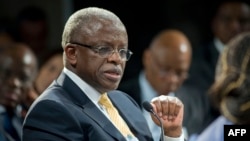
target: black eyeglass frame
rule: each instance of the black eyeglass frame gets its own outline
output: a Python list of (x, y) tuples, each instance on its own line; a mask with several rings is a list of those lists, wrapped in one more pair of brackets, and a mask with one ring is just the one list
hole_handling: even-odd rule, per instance
[[(107, 47), (105, 46), (98, 46), (96, 47), (89, 45), (76, 42), (69, 42), (66, 44), (70, 44), (79, 46), (91, 49), (92, 50), (97, 53), (98, 53), (99, 56), (103, 58), (106, 58), (110, 56), (114, 53), (116, 52), (114, 48), (113, 51), (107, 56), (103, 57), (100, 53), (100, 47)], [(127, 49), (121, 49), (117, 50), (118, 53), (122, 60), (127, 61), (129, 60), (133, 53), (131, 50)], [(123, 58), (120, 54), (120, 51), (124, 51), (122, 50), (126, 51), (126, 55), (125, 56), (127, 57)]]

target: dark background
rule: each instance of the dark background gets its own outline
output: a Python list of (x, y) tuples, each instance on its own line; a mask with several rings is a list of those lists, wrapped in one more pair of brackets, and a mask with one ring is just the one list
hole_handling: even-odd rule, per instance
[(90, 0), (83, 1), (75, 0), (74, 3), (74, 10), (80, 9), (83, 7), (93, 6), (102, 7), (110, 10), (117, 14), (124, 23), (127, 28), (129, 40), (129, 46), (134, 53), (131, 59), (127, 63), (123, 80), (125, 80), (139, 73), (142, 66), (141, 62), (142, 52), (144, 48), (148, 47), (151, 40), (160, 30), (167, 28), (176, 28), (182, 30), (189, 38), (192, 44), (193, 48), (197, 48), (201, 42), (203, 42), (211, 38), (210, 27), (210, 20), (212, 12), (218, 2), (208, 1), (181, 0), (159, 0), (138, 2), (136, 1), (131, 2), (127, 1), (118, 1)]
[(123, 80), (125, 80), (138, 74), (142, 67), (141, 62), (142, 50), (147, 47), (154, 36), (156, 34), (161, 30), (167, 28), (176, 28), (182, 30), (189, 38), (194, 49), (199, 47), (201, 43), (202, 43), (212, 38), (210, 27), (210, 20), (214, 9), (220, 0), (215, 1), (211, 0), (153, 0), (155, 1), (147, 0), (143, 1), (101, 0), (0, 0), (0, 19), (6, 19), (10, 22), (14, 22), (17, 14), (24, 7), (30, 5), (34, 5), (42, 8), (46, 13), (48, 17), (49, 27), (49, 38), (48, 45), (51, 48), (55, 48), (60, 47), (61, 36), (64, 25), (69, 16), (75, 11), (85, 7), (94, 6), (104, 8), (110, 10), (120, 17), (120, 18), (124, 23), (127, 28), (129, 39), (129, 47), (134, 53), (131, 59), (127, 63)]

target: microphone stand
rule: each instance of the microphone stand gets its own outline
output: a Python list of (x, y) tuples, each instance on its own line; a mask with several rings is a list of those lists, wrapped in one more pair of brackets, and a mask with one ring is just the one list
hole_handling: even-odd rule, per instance
[(164, 141), (164, 130), (162, 122), (158, 115), (153, 111), (153, 107), (152, 106), (149, 102), (145, 101), (144, 103), (143, 101), (143, 105), (144, 109), (153, 114), (157, 119), (160, 123), (161, 129), (161, 141)]

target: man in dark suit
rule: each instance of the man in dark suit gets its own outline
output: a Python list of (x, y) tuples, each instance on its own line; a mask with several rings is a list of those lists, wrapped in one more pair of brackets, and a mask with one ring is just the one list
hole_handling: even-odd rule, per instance
[(209, 88), (210, 86), (214, 81), (215, 71), (215, 67), (217, 63), (218, 57), (221, 53), (228, 42), (234, 37), (239, 34), (243, 32), (250, 31), (250, 6), (246, 3), (242, 1), (236, 0), (227, 0), (218, 4), (211, 22), (211, 28), (214, 36), (211, 42), (210, 42), (199, 48), (198, 48), (197, 52), (195, 49), (194, 56), (194, 69), (192, 66), (190, 70), (193, 75), (194, 75), (198, 73), (201, 75), (203, 81), (202, 82), (205, 88)]
[(18, 43), (13, 43), (10, 45), (5, 45), (0, 53), (0, 65), (1, 63), (0, 70), (0, 107), (0, 137), (5, 138), (0, 141), (21, 141), (21, 136), (22, 126), (24, 115), (22, 114), (25, 109), (23, 109), (24, 101), (27, 96), (27, 91), (32, 84), (35, 78), (37, 70), (37, 64), (36, 57), (29, 47), (26, 45)]
[[(68, 20), (65, 26), (62, 38), (62, 46), (64, 50), (63, 56), (64, 60), (64, 68), (60, 76), (38, 97), (29, 110), (24, 122), (22, 141), (44, 140), (67, 141), (152, 141), (152, 137), (148, 127), (139, 107), (133, 99), (125, 93), (120, 91), (115, 90), (118, 86), (123, 75), (125, 65), (132, 53), (128, 48), (128, 39), (126, 29), (124, 25), (116, 15), (109, 11), (104, 9), (93, 7), (89, 7), (80, 10), (74, 13)], [(178, 140), (184, 140), (182, 129), (183, 106), (181, 101), (177, 98), (166, 97), (157, 97), (151, 101), (152, 108), (160, 117), (163, 123), (164, 132), (166, 141), (173, 139)], [(131, 134), (127, 135), (116, 127), (119, 124), (113, 124), (112, 116), (109, 112), (108, 108), (101, 104), (100, 99), (107, 94), (114, 108), (119, 112), (115, 116), (120, 116), (123, 124)], [(151, 118), (159, 125), (155, 117)]]
[[(211, 41), (205, 44), (199, 48), (193, 50), (193, 60), (190, 69), (190, 76), (186, 81), (182, 90), (184, 94), (179, 93), (179, 97), (183, 102), (186, 108), (185, 113), (184, 121), (184, 125), (188, 125), (189, 130), (192, 133), (199, 133), (211, 123), (215, 119), (220, 115), (219, 110), (214, 107), (211, 102), (208, 92), (210, 88), (214, 81), (217, 61), (221, 53), (226, 46), (227, 48), (227, 43), (234, 37), (239, 34), (243, 32), (250, 31), (250, 8), (248, 4), (240, 0), (226, 0), (217, 4), (211, 22), (211, 28), (214, 36)], [(185, 95), (186, 91), (192, 92), (189, 97), (195, 97), (187, 100)], [(201, 115), (198, 121), (197, 119), (197, 115)], [(201, 110), (203, 112), (197, 112)], [(195, 124), (197, 126), (192, 126)]]
[[(121, 83), (118, 89), (123, 91), (127, 93), (134, 98), (137, 103), (141, 106), (144, 101), (148, 101), (156, 96), (165, 95), (175, 96), (176, 90), (181, 86), (183, 82), (188, 76), (188, 71), (191, 59), (191, 45), (186, 35), (180, 31), (175, 29), (167, 29), (162, 31), (158, 34), (153, 39), (149, 47), (144, 51), (142, 60), (143, 62), (144, 69), (140, 72), (139, 76), (136, 77)], [(161, 129), (151, 120), (149, 113), (143, 110), (145, 116), (155, 141), (159, 140), (160, 136), (159, 133)], [(186, 94), (188, 95), (188, 91)]]

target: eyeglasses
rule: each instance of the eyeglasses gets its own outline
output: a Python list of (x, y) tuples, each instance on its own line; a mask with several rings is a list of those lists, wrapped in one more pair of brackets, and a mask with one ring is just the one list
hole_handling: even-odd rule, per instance
[(118, 52), (120, 57), (122, 61), (128, 61), (133, 53), (133, 52), (127, 49), (117, 49), (119, 50), (112, 48), (114, 47), (106, 46), (98, 46), (96, 47), (84, 44), (73, 42), (68, 43), (70, 44), (77, 45), (79, 46), (88, 48), (92, 50), (96, 53), (98, 53), (99, 56), (103, 58), (107, 58), (114, 54), (116, 52)]

